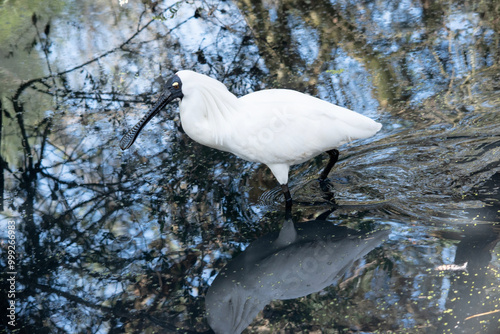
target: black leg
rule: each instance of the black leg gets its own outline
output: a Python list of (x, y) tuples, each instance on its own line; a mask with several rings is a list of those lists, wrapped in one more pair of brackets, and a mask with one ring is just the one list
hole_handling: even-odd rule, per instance
[(291, 208), (292, 204), (292, 200), (290, 192), (287, 184), (282, 184), (281, 186), (283, 191), (287, 207), (290, 206)]
[(287, 184), (283, 184), (281, 185), (285, 200), (285, 210), (286, 208), (285, 215), (285, 219), (287, 219), (291, 218), (292, 200), (292, 198)]
[(328, 175), (333, 167), (337, 161), (339, 156), (339, 151), (335, 149), (333, 149), (326, 152), (330, 157), (330, 159), (328, 163), (320, 175), (319, 180), (321, 181), (325, 181), (328, 177)]
[(329, 174), (331, 170), (337, 161), (339, 156), (339, 150), (333, 149), (326, 152), (330, 157), (328, 164), (326, 166), (320, 175), (319, 179), (320, 187), (324, 194), (324, 199), (334, 204), (335, 204), (335, 200), (333, 192), (331, 190), (331, 186), (327, 180)]

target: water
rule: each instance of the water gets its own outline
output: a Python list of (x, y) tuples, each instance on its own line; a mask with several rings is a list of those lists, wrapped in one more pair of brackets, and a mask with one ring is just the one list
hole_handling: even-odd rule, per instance
[[(248, 333), (335, 333), (347, 331), (429, 333), (499, 333), (500, 325), (499, 199), (500, 179), (499, 19), (497, 3), (461, 4), (409, 1), (268, 2), (192, 1), (149, 3), (130, 2), (121, 6), (116, 2), (49, 2), (17, 1), (0, 5), (1, 183), (2, 207), (0, 223), (2, 282), (1, 308), (8, 309), (10, 299), (16, 303), (15, 327), (2, 315), (2, 330), (32, 333), (127, 332), (210, 333), (204, 298), (219, 273), (247, 258), (244, 279), (258, 283), (257, 262), (265, 269), (266, 259), (281, 258), (265, 272), (293, 283), (261, 305), (244, 331)], [(290, 88), (309, 93), (379, 120), (385, 127), (375, 137), (341, 147), (340, 160), (330, 175), (333, 198), (326, 200), (316, 179), (328, 159), (326, 154), (291, 169), (290, 186), (295, 200), (293, 218), (299, 234), (314, 235), (301, 245), (271, 247), (285, 223), (283, 198), (269, 169), (193, 143), (182, 131), (174, 104), (148, 125), (132, 148), (124, 153), (118, 148), (119, 138), (147, 112), (165, 81), (178, 69), (192, 69), (223, 81), (237, 96), (265, 88)], [(385, 229), (390, 232), (357, 257), (349, 247), (343, 232), (348, 227), (353, 234)], [(9, 264), (9, 221), (15, 221), (15, 263)], [(15, 271), (15, 296), (8, 296), (10, 272)], [(354, 256), (344, 268), (333, 268), (346, 253)], [(313, 283), (327, 272), (333, 275), (325, 286)], [(293, 240), (293, 230), (285, 228), (281, 235)], [(240, 319), (227, 311), (228, 322)], [(321, 224), (319, 231), (300, 232)]]

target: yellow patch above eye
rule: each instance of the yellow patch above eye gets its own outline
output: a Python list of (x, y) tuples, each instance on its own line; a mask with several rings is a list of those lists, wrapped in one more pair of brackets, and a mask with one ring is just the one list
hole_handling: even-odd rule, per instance
[(174, 82), (172, 85), (173, 88), (178, 89), (179, 87), (179, 83), (178, 82)]

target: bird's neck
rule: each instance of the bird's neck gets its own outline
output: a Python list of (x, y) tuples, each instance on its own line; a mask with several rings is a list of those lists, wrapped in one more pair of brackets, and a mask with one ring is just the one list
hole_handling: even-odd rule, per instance
[(239, 102), (237, 97), (225, 89), (219, 89), (216, 87), (209, 87), (205, 88), (201, 88), (197, 91), (189, 96), (185, 96), (180, 104), (181, 120), (183, 128), (188, 135), (196, 141), (207, 146), (222, 149), (234, 126), (232, 123), (233, 116), (238, 112), (238, 106)]

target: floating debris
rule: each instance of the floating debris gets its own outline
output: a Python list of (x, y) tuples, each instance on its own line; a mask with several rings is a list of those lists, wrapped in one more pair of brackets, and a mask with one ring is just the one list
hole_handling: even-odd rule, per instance
[(438, 266), (434, 268), (434, 270), (439, 271), (467, 271), (467, 266), (468, 262), (466, 262), (461, 265), (453, 264), (447, 264)]

